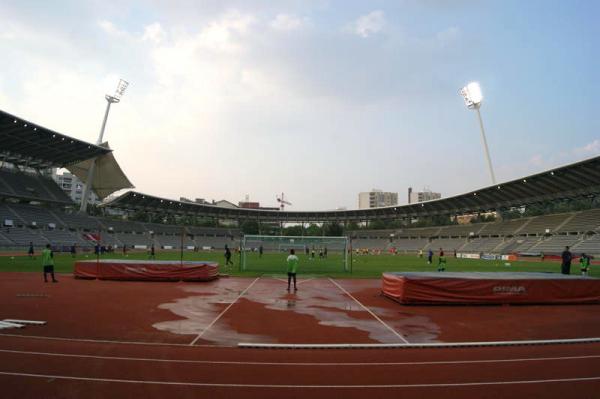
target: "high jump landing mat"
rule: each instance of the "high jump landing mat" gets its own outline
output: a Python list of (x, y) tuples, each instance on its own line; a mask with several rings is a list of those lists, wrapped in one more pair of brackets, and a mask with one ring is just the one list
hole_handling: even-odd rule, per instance
[(79, 261), (75, 262), (74, 275), (77, 278), (111, 280), (167, 281), (208, 281), (218, 278), (218, 263), (214, 262), (194, 261), (181, 261), (130, 260), (100, 259), (102, 260), (89, 260)]
[(556, 273), (500, 272), (467, 272), (463, 273), (441, 272), (411, 272), (404, 273), (398, 272), (387, 272), (382, 275), (382, 291), (385, 296), (404, 304), (563, 304), (600, 303), (600, 279), (571, 275), (564, 275)]

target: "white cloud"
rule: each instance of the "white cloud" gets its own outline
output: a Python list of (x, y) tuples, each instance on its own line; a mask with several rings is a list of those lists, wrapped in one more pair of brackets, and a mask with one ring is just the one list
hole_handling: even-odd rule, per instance
[(6, 32), (0, 32), (0, 40), (13, 40), (17, 37), (16, 36), (13, 32), (9, 31), (4, 31)]
[(250, 14), (242, 14), (237, 11), (232, 11), (227, 13), (219, 19), (210, 23), (208, 26), (201, 30), (200, 34), (195, 39), (198, 45), (212, 50), (226, 52), (232, 52), (240, 50), (239, 42), (239, 38), (247, 34), (252, 26), (256, 22), (256, 18)]
[(381, 31), (385, 27), (386, 23), (384, 12), (380, 10), (376, 10), (365, 15), (361, 16), (354, 22), (353, 27), (353, 31), (358, 35), (364, 38), (368, 37)]
[(296, 30), (300, 28), (304, 25), (305, 21), (298, 17), (292, 15), (284, 14), (278, 14), (269, 24), (271, 28), (281, 31), (291, 31)]
[(117, 28), (117, 26), (110, 21), (106, 20), (101, 20), (99, 21), (98, 22), (98, 26), (106, 33), (113, 36), (121, 36), (126, 34), (127, 33)]
[(160, 24), (156, 22), (145, 27), (143, 35), (142, 40), (150, 41), (158, 44), (162, 42), (166, 37), (166, 33)]
[(596, 139), (582, 147), (576, 148), (574, 151), (577, 155), (586, 156), (596, 155), (600, 153), (600, 139)]

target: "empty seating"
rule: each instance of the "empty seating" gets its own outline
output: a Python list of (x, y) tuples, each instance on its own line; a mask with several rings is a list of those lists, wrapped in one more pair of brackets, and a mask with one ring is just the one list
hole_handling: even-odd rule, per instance
[(31, 241), (35, 246), (41, 246), (45, 245), (49, 243), (47, 239), (42, 236), (39, 231), (27, 228), (7, 228), (2, 230), (3, 236), (11, 241), (18, 246), (28, 246)]
[(557, 230), (561, 232), (584, 233), (591, 232), (600, 229), (600, 209), (593, 209), (580, 212), (576, 214), (566, 223)]
[(45, 202), (49, 201), (60, 202), (68, 204), (72, 203), (69, 197), (57, 186), (55, 182), (47, 177), (39, 175), (34, 175), (16, 170), (0, 169), (0, 192), (6, 195), (34, 199), (38, 199)]
[(440, 237), (468, 237), (472, 235), (478, 235), (480, 231), (487, 224), (479, 223), (477, 224), (469, 224), (457, 225), (443, 226), (439, 234)]
[(504, 241), (501, 237), (491, 237), (489, 238), (476, 238), (471, 240), (466, 244), (462, 247), (462, 251), (467, 252), (491, 252)]
[(581, 241), (581, 237), (576, 235), (556, 235), (540, 241), (534, 246), (529, 250), (535, 252), (540, 252), (546, 254), (553, 253), (551, 254), (556, 254), (560, 253), (564, 250), (565, 246), (572, 246), (577, 242)]
[(580, 253), (582, 252), (590, 254), (600, 254), (600, 234), (595, 234), (582, 240), (574, 245), (573, 246), (572, 250)]
[(437, 236), (441, 228), (439, 227), (426, 227), (424, 228), (411, 228), (401, 229), (397, 231), (396, 235), (400, 237), (416, 237), (425, 238)]
[(525, 226), (520, 232), (520, 234), (535, 234), (542, 235), (547, 233), (546, 230), (550, 233), (554, 233), (556, 228), (566, 221), (566, 220), (574, 214), (570, 213), (567, 213), (565, 214), (560, 214), (539, 216), (532, 219), (530, 223)]
[(487, 236), (497, 235), (498, 236), (511, 236), (517, 233), (521, 227), (525, 225), (531, 219), (521, 219), (509, 220), (497, 222), (485, 224), (485, 226), (479, 233), (480, 235)]
[(15, 213), (17, 213), (27, 226), (31, 226), (35, 223), (38, 228), (45, 228), (52, 224), (56, 226), (63, 226), (63, 223), (56, 218), (48, 209), (42, 207), (17, 204), (12, 204), (7, 206), (10, 209)]

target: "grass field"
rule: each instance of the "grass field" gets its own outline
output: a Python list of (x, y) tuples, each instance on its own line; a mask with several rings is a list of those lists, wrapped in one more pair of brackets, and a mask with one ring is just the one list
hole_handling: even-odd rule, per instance
[[(437, 271), (437, 257), (434, 257), (434, 265), (427, 265), (426, 259), (408, 255), (352, 255), (352, 273), (343, 272), (341, 256), (330, 254), (327, 260), (309, 260), (305, 255), (300, 255), (299, 274), (320, 274), (337, 277), (358, 278), (375, 278), (380, 276), (382, 272), (391, 271)], [(239, 271), (239, 255), (233, 255), (234, 266), (224, 267), (224, 258), (222, 252), (184, 252), (184, 260), (207, 261), (215, 261), (221, 265), (221, 272), (238, 276), (256, 276), (264, 274), (280, 274), (285, 273), (285, 260), (286, 254), (264, 254), (262, 259), (258, 260), (258, 254), (249, 254), (248, 265), (251, 270), (253, 265), (261, 270), (253, 270)], [(516, 261), (509, 262), (461, 259), (456, 259), (450, 256), (447, 260), (446, 271), (457, 272), (467, 272), (476, 271), (485, 272), (522, 272), (527, 271), (560, 273), (560, 264), (555, 262), (538, 262)], [(0, 256), (0, 271), (42, 272), (41, 261), (39, 256), (32, 259), (26, 256)], [(60, 273), (68, 273), (73, 271), (74, 261), (80, 259), (95, 260), (94, 254), (78, 254), (74, 260), (70, 254), (55, 254), (55, 270)], [(179, 252), (157, 252), (156, 258), (160, 260), (169, 260), (180, 259)], [(147, 260), (148, 256), (146, 252), (128, 253), (127, 259)], [(123, 255), (119, 253), (102, 255), (102, 259), (124, 259)], [(591, 272), (591, 276), (600, 278), (600, 265), (594, 265)], [(580, 274), (579, 264), (575, 261), (571, 268), (571, 274)]]

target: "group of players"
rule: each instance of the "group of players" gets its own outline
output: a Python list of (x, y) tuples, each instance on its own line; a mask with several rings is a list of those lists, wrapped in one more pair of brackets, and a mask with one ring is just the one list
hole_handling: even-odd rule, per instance
[[(443, 248), (440, 248), (439, 251), (438, 262), (438, 266), (437, 271), (440, 272), (445, 271), (446, 265), (446, 259), (445, 254)], [(427, 262), (430, 266), (433, 262), (433, 251), (429, 248), (427, 255)], [(419, 257), (422, 258), (423, 256), (423, 252), (421, 249), (419, 252)], [(454, 253), (454, 257), (456, 257), (456, 250)]]

